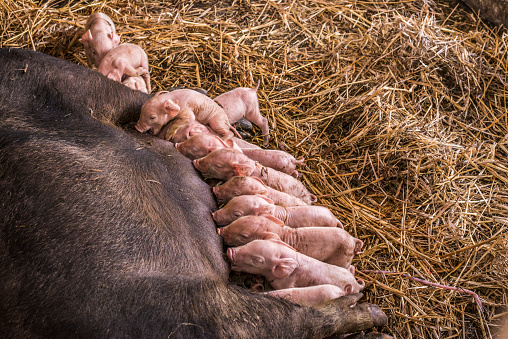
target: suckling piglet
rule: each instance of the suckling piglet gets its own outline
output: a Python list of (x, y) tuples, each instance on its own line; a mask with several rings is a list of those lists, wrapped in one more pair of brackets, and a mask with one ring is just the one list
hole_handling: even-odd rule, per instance
[(232, 148), (241, 151), (241, 150), (232, 139), (224, 141), (217, 135), (210, 133), (199, 133), (201, 134), (194, 135), (185, 141), (180, 143), (175, 143), (175, 148), (181, 153), (192, 160), (204, 157), (213, 151), (217, 149), (224, 148)]
[(243, 176), (236, 176), (221, 185), (213, 187), (212, 190), (216, 197), (219, 203), (226, 203), (236, 196), (247, 195), (256, 195), (254, 194), (264, 195), (271, 199), (276, 205), (285, 206), (305, 206), (308, 204), (298, 198), (286, 193), (273, 189), (262, 182), (259, 178)]
[(268, 295), (284, 299), (303, 306), (313, 307), (333, 299), (346, 295), (345, 291), (341, 288), (334, 285), (326, 284), (324, 285), (318, 285), (314, 286), (290, 288), (270, 291), (263, 293)]
[(115, 81), (121, 82), (128, 76), (133, 77), (142, 76), (149, 94), (151, 92), (149, 68), (148, 57), (142, 48), (135, 44), (125, 43), (113, 49), (104, 56), (97, 70), (102, 74)]
[(233, 198), (222, 208), (214, 212), (212, 215), (217, 225), (222, 226), (226, 225), (243, 216), (252, 215), (258, 215), (263, 216), (270, 215), (284, 222), (285, 225), (293, 228), (306, 227), (344, 227), (341, 223), (327, 207), (311, 205), (299, 206), (281, 206), (275, 205), (273, 201), (265, 196), (259, 195), (241, 195)]
[(201, 172), (204, 177), (228, 180), (234, 176), (250, 176), (257, 177), (268, 186), (296, 197), (309, 204), (317, 201), (316, 196), (310, 193), (304, 185), (292, 176), (268, 167), (262, 166), (261, 164), (250, 159), (241, 152), (236, 150), (223, 148), (214, 151), (202, 158), (193, 160), (194, 166)]
[(232, 270), (237, 271), (263, 275), (269, 282), (272, 288), (279, 289), (320, 285), (331, 284), (343, 289), (346, 294), (357, 293), (363, 289), (365, 285), (363, 280), (356, 280), (354, 277), (354, 267), (350, 265), (349, 269), (329, 264), (323, 262), (300, 253), (296, 251), (285, 243), (279, 240), (255, 240), (244, 245), (237, 247), (231, 247), (227, 249), (227, 255), (230, 260)]
[(343, 229), (336, 227), (308, 227), (295, 229), (284, 225), (280, 220), (270, 216), (245, 216), (236, 220), (227, 226), (217, 229), (218, 234), (223, 237), (226, 244), (232, 246), (237, 246), (244, 245), (254, 240), (265, 239), (272, 239), (281, 240), (289, 245), (301, 253), (316, 259), (330, 264), (347, 268), (350, 266), (355, 254), (359, 253), (363, 245), (362, 241), (352, 236)]

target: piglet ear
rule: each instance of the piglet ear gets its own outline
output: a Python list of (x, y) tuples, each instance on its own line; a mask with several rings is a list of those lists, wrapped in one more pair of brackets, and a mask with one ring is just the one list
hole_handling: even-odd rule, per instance
[(270, 240), (280, 245), (286, 246), (288, 248), (296, 252), (297, 250), (288, 244), (284, 242), (281, 240)]
[[(224, 141), (223, 139), (223, 141), (227, 146), (229, 148), (234, 148), (235, 144), (233, 139), (228, 139)], [(240, 150), (241, 152), (241, 149)]]
[(114, 32), (110, 32), (108, 35), (108, 36), (111, 40), (113, 42), (114, 46), (118, 46), (120, 41), (120, 40), (119, 36), (115, 33)]
[(257, 177), (251, 177), (254, 179), (258, 181), (265, 187), (267, 187), (265, 183), (260, 179)]
[(242, 164), (238, 163), (233, 165), (233, 169), (235, 177), (236, 176), (250, 176), (254, 170), (249, 164)]
[(258, 216), (272, 216), (274, 211), (274, 207), (276, 207), (272, 204), (268, 204), (270, 205), (264, 205), (260, 207), (256, 210)]
[(272, 274), (278, 279), (280, 279), (288, 277), (298, 266), (298, 262), (295, 260), (291, 258), (282, 258), (272, 269)]
[(263, 232), (261, 235), (263, 240), (281, 240), (279, 236), (276, 234), (272, 232)]
[[(226, 148), (229, 148), (230, 147), (229, 144), (219, 137), (220, 136), (215, 135), (214, 137), (218, 139), (222, 145)], [(230, 138), (228, 141), (231, 140)]]
[(274, 204), (274, 201), (271, 199), (265, 196), (257, 194), (256, 196), (257, 196), (263, 199), (270, 204)]
[(89, 29), (82, 35), (81, 40), (82, 44), (86, 47), (88, 47), (91, 40), (92, 40), (92, 37), (91, 30)]
[(271, 215), (264, 215), (264, 217), (273, 222), (282, 227), (283, 226), (285, 225), (284, 222)]
[(180, 107), (178, 104), (178, 100), (174, 100), (168, 99), (164, 104), (164, 108), (166, 113), (169, 114), (176, 112), (174, 111), (178, 112), (180, 111)]

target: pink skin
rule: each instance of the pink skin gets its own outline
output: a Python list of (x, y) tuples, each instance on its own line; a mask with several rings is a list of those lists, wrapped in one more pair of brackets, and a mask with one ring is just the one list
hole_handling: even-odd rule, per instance
[(85, 26), (85, 32), (80, 39), (84, 46), (87, 59), (88, 66), (91, 67), (93, 66), (98, 67), (106, 54), (119, 45), (120, 39), (116, 32), (114, 23), (106, 14), (100, 13), (93, 13), (88, 19)]
[(142, 47), (132, 44), (127, 43), (118, 46), (110, 51), (106, 55), (102, 60), (98, 68), (98, 71), (112, 80), (120, 82), (128, 76), (135, 77), (140, 76), (143, 78), (149, 94), (151, 91), (148, 58)]
[(132, 89), (141, 91), (145, 93), (149, 93), (146, 87), (146, 83), (144, 81), (142, 77), (139, 76), (135, 77), (128, 77), (124, 80), (121, 83)]
[(259, 86), (259, 81), (255, 88), (250, 88), (240, 87), (220, 95), (213, 100), (218, 103), (223, 107), (229, 119), (230, 123), (234, 123), (243, 117), (258, 126), (261, 130), (263, 134), (263, 145), (267, 146), (270, 139), (269, 128), (267, 119), (260, 114), (259, 105), (257, 94), (257, 90)]
[(327, 284), (325, 285), (319, 285), (306, 287), (290, 288), (266, 292), (265, 294), (275, 297), (284, 299), (303, 306), (313, 307), (333, 299), (346, 295), (343, 289), (334, 285)]
[(213, 213), (212, 215), (217, 225), (222, 226), (229, 224), (240, 217), (249, 215), (264, 216), (272, 216), (282, 221), (287, 226), (292, 228), (309, 227), (338, 227), (343, 228), (342, 224), (333, 214), (328, 208), (321, 206), (289, 206), (285, 207), (275, 205), (271, 199), (261, 195), (242, 195), (233, 198), (222, 208)]
[(277, 290), (281, 289), (299, 287), (304, 287), (328, 284), (334, 285), (344, 290), (346, 294), (357, 293), (363, 289), (365, 285), (362, 279), (357, 281), (354, 277), (354, 267), (350, 265), (349, 269), (328, 264), (300, 253), (299, 253), (281, 240), (255, 240), (245, 245), (233, 248), (228, 248), (227, 255), (231, 262), (231, 267), (233, 271), (238, 271), (263, 275), (269, 282), (272, 288)]
[(236, 220), (227, 226), (217, 229), (217, 233), (224, 238), (225, 244), (232, 246), (239, 246), (244, 245), (254, 240), (265, 240), (270, 239), (281, 240), (295, 249), (299, 252), (308, 256), (327, 263), (345, 268), (349, 268), (355, 254), (359, 253), (363, 245), (362, 241), (353, 237), (343, 229), (335, 227), (308, 227), (295, 229), (284, 225), (282, 221), (270, 216), (245, 216)]
[(221, 138), (214, 134), (208, 133), (199, 133), (201, 134), (194, 135), (185, 141), (181, 143), (176, 143), (175, 146), (178, 151), (187, 157), (191, 159), (197, 159), (205, 156), (217, 149), (224, 148), (232, 148), (241, 151), (241, 150), (232, 139), (225, 141), (224, 142)]
[(212, 189), (219, 203), (226, 203), (236, 196), (245, 195), (253, 195), (257, 194), (266, 196), (274, 202), (274, 204), (282, 206), (306, 206), (307, 204), (301, 200), (293, 196), (283, 192), (278, 191), (267, 186), (260, 179), (253, 177), (235, 176), (222, 185), (214, 187)]
[(298, 177), (298, 173), (296, 170), (296, 165), (304, 165), (304, 158), (295, 159), (292, 155), (284, 151), (276, 150), (254, 149), (242, 149), (243, 153), (249, 158), (260, 163), (264, 166), (268, 167), (290, 175), (296, 178)]
[[(164, 126), (168, 124), (171, 120), (175, 119), (162, 136), (165, 140), (171, 140), (180, 128), (187, 128), (195, 120), (202, 124), (207, 125), (224, 140), (230, 140), (233, 136), (232, 127), (223, 109), (209, 97), (196, 91), (188, 89), (181, 89), (170, 92), (163, 91), (158, 93), (146, 102), (141, 111), (140, 117), (136, 125), (136, 129), (140, 132), (147, 132), (157, 135), (161, 132)], [(171, 111), (166, 110), (168, 105)]]
[(316, 196), (310, 193), (302, 183), (289, 175), (273, 169), (269, 167), (265, 167), (249, 158), (241, 152), (231, 149), (217, 149), (206, 156), (202, 158), (193, 160), (194, 166), (201, 172), (204, 177), (227, 180), (235, 176), (250, 176), (257, 177), (268, 186), (296, 197), (309, 204), (317, 201)]

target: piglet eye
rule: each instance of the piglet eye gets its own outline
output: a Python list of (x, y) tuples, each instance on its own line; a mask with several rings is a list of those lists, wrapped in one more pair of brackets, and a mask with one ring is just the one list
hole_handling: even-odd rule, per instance
[(241, 234), (241, 237), (245, 239), (246, 239), (250, 236), (247, 234)]
[(150, 116), (150, 120), (153, 120), (157, 117), (154, 116)]
[(242, 216), (240, 212), (236, 212), (235, 214), (234, 212), (234, 217), (238, 218)]
[(262, 264), (264, 261), (264, 259), (260, 257), (256, 257), (258, 256), (254, 257), (253, 258), (253, 262), (258, 264)]

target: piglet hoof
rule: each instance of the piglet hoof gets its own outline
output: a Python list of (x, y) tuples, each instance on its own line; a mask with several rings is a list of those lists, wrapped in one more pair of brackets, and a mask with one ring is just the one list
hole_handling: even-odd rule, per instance
[(252, 131), (252, 129), (253, 127), (251, 122), (246, 119), (242, 117), (241, 119), (240, 119), (234, 124), (236, 129), (240, 128), (240, 129)]
[(266, 134), (268, 135), (264, 135), (263, 138), (263, 146), (266, 146), (264, 147), (268, 146), (269, 142), (271, 138), (270, 134)]

